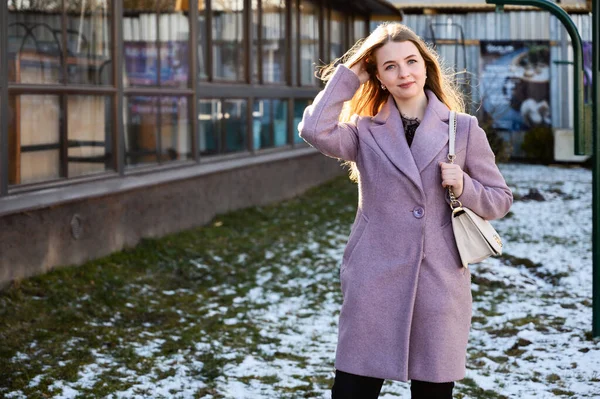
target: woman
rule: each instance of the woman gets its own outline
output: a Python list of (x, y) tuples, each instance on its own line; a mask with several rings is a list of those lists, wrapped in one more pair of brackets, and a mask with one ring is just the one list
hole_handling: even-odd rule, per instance
[(340, 274), (343, 303), (340, 316), (333, 399), (377, 398), (384, 379), (411, 381), (412, 398), (451, 398), (454, 381), (464, 378), (467, 342), (470, 327), (472, 302), (469, 269), (462, 268), (451, 225), (451, 215), (446, 188), (451, 187), (461, 203), (486, 219), (500, 218), (508, 212), (512, 202), (512, 195), (497, 167), (485, 134), (473, 116), (459, 114), (457, 118), (456, 159), (454, 164), (447, 163), (449, 110), (463, 111), (460, 96), (442, 72), (436, 56), (414, 32), (401, 24), (382, 24), (365, 40), (356, 44), (342, 59), (344, 64), (326, 66), (323, 77), (329, 82), (305, 111), (299, 130), (303, 139), (326, 155), (348, 161), (359, 184), (359, 199), (357, 213), (343, 257)]

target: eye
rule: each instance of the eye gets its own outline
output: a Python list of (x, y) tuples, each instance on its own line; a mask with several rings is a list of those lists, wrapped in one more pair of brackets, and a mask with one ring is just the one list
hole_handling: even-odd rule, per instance
[(407, 60), (409, 61), (407, 62), (409, 65), (417, 62), (417, 60), (413, 59), (409, 59), (411, 60)]
[(393, 65), (389, 65), (384, 69), (387, 70), (391, 70), (389, 69), (396, 67)]

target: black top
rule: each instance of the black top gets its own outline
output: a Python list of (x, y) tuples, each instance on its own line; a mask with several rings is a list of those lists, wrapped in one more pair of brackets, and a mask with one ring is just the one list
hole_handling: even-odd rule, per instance
[(418, 118), (408, 118), (401, 114), (401, 117), (403, 124), (406, 136), (407, 141), (409, 146), (410, 147), (414, 138), (416, 130), (420, 124), (420, 122)]

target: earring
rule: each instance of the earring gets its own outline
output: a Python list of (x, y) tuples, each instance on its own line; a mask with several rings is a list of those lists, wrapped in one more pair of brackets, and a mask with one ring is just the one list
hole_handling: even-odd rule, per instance
[(381, 83), (381, 87), (384, 91), (387, 90), (385, 86), (382, 84)]

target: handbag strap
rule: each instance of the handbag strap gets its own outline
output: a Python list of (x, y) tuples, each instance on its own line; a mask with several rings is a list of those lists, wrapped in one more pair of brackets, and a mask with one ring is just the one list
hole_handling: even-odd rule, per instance
[[(449, 124), (449, 132), (448, 130), (449, 138), (449, 148), (448, 159), (452, 165), (453, 164), (456, 156), (455, 153), (456, 124), (456, 111), (450, 111)], [(451, 186), (448, 186), (448, 190), (450, 201), (450, 206), (452, 210), (462, 207), (462, 203), (456, 199)]]
[(448, 158), (451, 164), (452, 163), (454, 162), (455, 154), (455, 148), (456, 126), (456, 112), (454, 111), (450, 111), (449, 124), (449, 151)]

